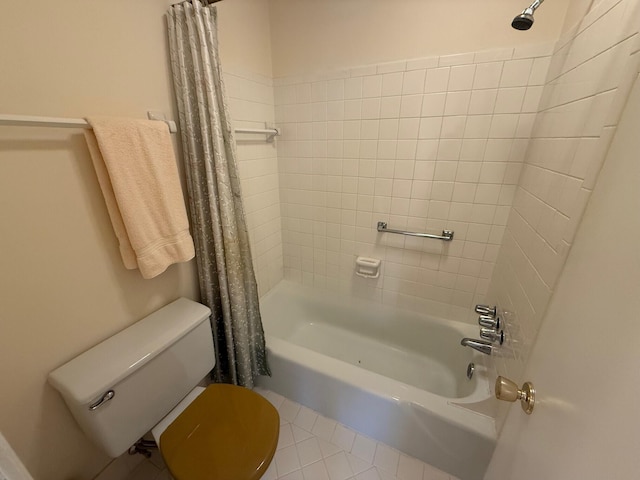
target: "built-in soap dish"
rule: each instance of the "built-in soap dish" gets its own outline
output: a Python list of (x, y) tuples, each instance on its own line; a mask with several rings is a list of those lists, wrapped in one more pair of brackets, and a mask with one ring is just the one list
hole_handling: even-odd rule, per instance
[(373, 258), (363, 257), (358, 256), (356, 260), (356, 275), (366, 278), (378, 278), (380, 271), (381, 260)]

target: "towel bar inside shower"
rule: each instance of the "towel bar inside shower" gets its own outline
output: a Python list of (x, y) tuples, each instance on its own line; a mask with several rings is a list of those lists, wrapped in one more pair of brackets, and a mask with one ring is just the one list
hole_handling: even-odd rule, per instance
[(393, 229), (389, 229), (386, 222), (380, 221), (377, 224), (377, 231), (383, 233), (390, 233), (425, 238), (429, 238), (441, 240), (445, 241), (449, 241), (453, 240), (454, 232), (450, 230), (443, 230), (441, 235), (405, 231)]
[(263, 134), (267, 135), (267, 142), (272, 142), (275, 137), (280, 135), (280, 130), (275, 127), (271, 128), (260, 129), (246, 128), (236, 128), (234, 133), (249, 134)]

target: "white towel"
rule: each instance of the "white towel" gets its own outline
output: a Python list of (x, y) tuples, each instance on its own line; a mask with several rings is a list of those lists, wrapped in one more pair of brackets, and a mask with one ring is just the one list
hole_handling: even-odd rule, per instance
[(158, 121), (96, 117), (86, 118), (93, 129), (85, 131), (85, 136), (113, 226), (120, 245), (121, 255), (126, 269), (139, 268), (143, 278), (152, 278), (164, 272), (170, 264), (191, 260), (194, 256), (194, 248), (189, 226), (175, 158), (167, 125)]

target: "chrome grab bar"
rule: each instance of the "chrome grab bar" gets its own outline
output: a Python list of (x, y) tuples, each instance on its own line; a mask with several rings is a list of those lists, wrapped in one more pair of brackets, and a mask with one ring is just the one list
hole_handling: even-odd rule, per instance
[(377, 231), (383, 233), (389, 233), (405, 235), (418, 237), (427, 238), (437, 239), (445, 241), (452, 241), (455, 232), (448, 230), (443, 230), (441, 235), (422, 233), (411, 232), (392, 229), (389, 229), (386, 222), (379, 221), (377, 224)]

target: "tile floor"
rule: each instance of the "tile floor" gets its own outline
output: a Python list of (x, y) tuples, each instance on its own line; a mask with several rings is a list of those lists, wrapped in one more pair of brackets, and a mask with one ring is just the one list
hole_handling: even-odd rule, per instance
[[(261, 480), (458, 480), (455, 478), (431, 466), (361, 434), (271, 391), (256, 389), (278, 409), (281, 419), (280, 437), (274, 460)], [(170, 476), (156, 451), (152, 458), (141, 462), (131, 471), (125, 480), (170, 480)]]

